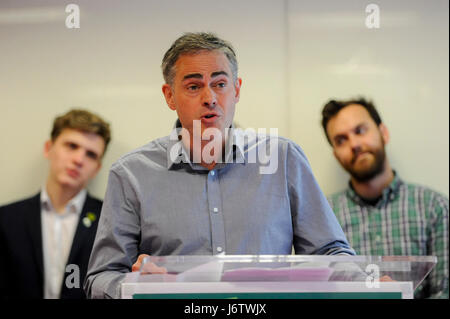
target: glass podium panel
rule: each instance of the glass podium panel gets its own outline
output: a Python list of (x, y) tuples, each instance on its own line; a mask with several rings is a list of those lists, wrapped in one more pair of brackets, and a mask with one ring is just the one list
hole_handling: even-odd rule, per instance
[(122, 298), (206, 298), (210, 299), (223, 298), (287, 298), (291, 299), (300, 298), (413, 298), (413, 292), (433, 268), (437, 261), (435, 256), (361, 256), (263, 255), (217, 255), (213, 256), (153, 256), (145, 258), (139, 272), (128, 273), (122, 285)]

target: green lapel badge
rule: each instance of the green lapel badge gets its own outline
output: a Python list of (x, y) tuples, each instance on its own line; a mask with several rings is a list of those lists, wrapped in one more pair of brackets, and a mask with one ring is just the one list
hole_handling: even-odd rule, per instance
[(82, 221), (85, 227), (89, 228), (90, 226), (91, 228), (92, 223), (97, 219), (97, 215), (96, 214), (92, 212), (88, 212), (86, 215), (86, 217), (84, 217)]

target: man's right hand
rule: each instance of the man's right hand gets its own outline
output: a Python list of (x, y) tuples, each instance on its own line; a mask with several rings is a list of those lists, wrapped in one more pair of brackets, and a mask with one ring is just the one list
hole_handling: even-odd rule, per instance
[[(167, 269), (163, 267), (160, 267), (155, 264), (151, 262), (149, 262), (145, 264), (144, 268), (141, 273), (144, 274), (165, 274), (167, 273)], [(142, 263), (145, 257), (150, 257), (150, 255), (146, 254), (140, 254), (138, 257), (137, 261), (132, 265), (132, 270), (133, 272), (142, 270), (141, 269)]]

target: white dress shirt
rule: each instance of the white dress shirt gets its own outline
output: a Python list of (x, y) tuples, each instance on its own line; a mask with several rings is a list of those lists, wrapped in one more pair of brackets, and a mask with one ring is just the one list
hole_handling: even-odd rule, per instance
[(58, 299), (60, 296), (63, 278), (64, 278), (65, 270), (72, 244), (73, 239), (78, 222), (87, 194), (86, 190), (80, 191), (66, 206), (64, 212), (58, 213), (52, 204), (45, 187), (43, 187), (41, 193), (41, 217), (43, 246), (44, 268), (44, 299)]

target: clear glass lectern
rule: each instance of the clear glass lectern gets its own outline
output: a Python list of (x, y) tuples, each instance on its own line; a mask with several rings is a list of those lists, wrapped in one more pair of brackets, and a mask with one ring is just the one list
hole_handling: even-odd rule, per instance
[(350, 256), (274, 255), (217, 255), (213, 256), (154, 256), (145, 258), (139, 272), (128, 273), (122, 284), (122, 298), (129, 299), (217, 299), (228, 298), (251, 299), (361, 299), (411, 299), (416, 288), (430, 272), (437, 262), (437, 258), (433, 256)]

